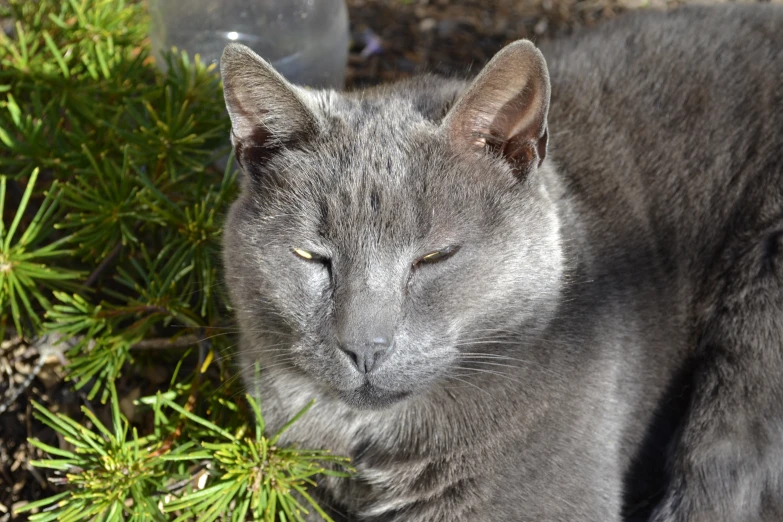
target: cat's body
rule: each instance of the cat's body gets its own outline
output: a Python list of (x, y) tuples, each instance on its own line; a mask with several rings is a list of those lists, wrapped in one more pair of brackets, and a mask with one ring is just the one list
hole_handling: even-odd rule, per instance
[[(722, 522), (779, 521), (783, 515), (783, 9), (726, 6), (634, 15), (544, 49), (551, 78), (551, 108), (546, 73), (530, 47), (519, 46), (498, 56), (473, 84), (428, 77), (351, 95), (297, 92), (239, 48), (224, 56), (223, 72), (238, 158), (249, 176), (227, 222), (225, 256), (229, 286), (243, 332), (241, 358), (251, 390), (260, 392), (269, 429), (280, 427), (313, 397), (317, 405), (288, 431), (284, 442), (351, 456), (358, 472), (354, 480), (325, 479), (316, 493), (337, 520), (450, 521), (454, 520)], [(368, 339), (391, 348), (366, 353), (350, 344)], [(443, 250), (443, 261), (429, 266), (425, 253)], [(265, 368), (259, 383), (250, 375), (256, 359)]]

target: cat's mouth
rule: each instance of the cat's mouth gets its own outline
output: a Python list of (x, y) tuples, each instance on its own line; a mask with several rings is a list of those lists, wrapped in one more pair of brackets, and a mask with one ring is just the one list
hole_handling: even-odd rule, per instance
[(384, 389), (366, 382), (359, 387), (352, 390), (342, 391), (340, 393), (342, 399), (351, 406), (361, 409), (383, 409), (406, 398), (410, 393)]

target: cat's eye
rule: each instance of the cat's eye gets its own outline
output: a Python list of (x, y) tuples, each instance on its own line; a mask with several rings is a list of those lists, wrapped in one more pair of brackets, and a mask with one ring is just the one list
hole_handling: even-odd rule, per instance
[(293, 253), (304, 260), (323, 263), (328, 263), (328, 258), (312, 252), (305, 250), (297, 248), (292, 248)]
[(297, 248), (293, 248), (293, 252), (300, 257), (304, 259), (311, 260), (313, 260), (314, 256), (314, 254), (305, 250)]
[(447, 259), (455, 254), (459, 250), (459, 246), (454, 246), (448, 247), (427, 254), (418, 259), (412, 266), (416, 267), (427, 264), (433, 264)]

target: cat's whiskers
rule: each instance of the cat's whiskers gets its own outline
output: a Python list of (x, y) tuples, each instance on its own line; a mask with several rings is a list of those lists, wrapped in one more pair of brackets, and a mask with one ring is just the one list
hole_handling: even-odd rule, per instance
[[(552, 377), (561, 378), (562, 376), (549, 367), (545, 367), (537, 361), (533, 360), (527, 360), (518, 358), (501, 356), (490, 354), (475, 355), (460, 357), (461, 362), (470, 364), (481, 365), (505, 366), (514, 369), (524, 369), (530, 371), (543, 373)], [(495, 362), (501, 360), (523, 363), (524, 367), (521, 365), (507, 365)], [(472, 369), (480, 369), (473, 366)]]
[(472, 367), (453, 366), (453, 368), (457, 370), (467, 371), (472, 373), (465, 374), (460, 376), (466, 377), (475, 374), (487, 374), (505, 378), (510, 381), (523, 386), (527, 383), (514, 378), (507, 374), (501, 371)]
[(504, 361), (511, 361), (526, 364), (537, 363), (534, 360), (500, 355), (489, 353), (484, 354), (459, 354), (457, 358), (472, 362), (479, 362), (484, 359), (495, 361), (499, 360)]
[(478, 328), (476, 329), (471, 329), (471, 332), (476, 333), (484, 332), (497, 333), (503, 333), (515, 335), (519, 332), (511, 329), (493, 328)]
[(518, 365), (492, 362), (474, 359), (467, 362), (485, 365), (497, 366), (500, 367), (516, 369), (520, 369), (522, 367)]
[[(251, 349), (239, 351), (230, 354), (224, 355), (216, 360), (223, 361), (221, 360), (230, 359), (244, 355), (248, 355), (252, 356), (257, 355), (268, 355), (266, 354), (275, 355), (281, 352), (288, 352), (289, 350), (287, 346), (285, 346), (281, 343), (276, 345), (272, 345), (261, 348)], [(221, 355), (222, 354), (230, 349), (236, 348), (239, 344), (235, 344), (231, 346), (220, 350)]]
[(453, 380), (458, 381), (464, 384), (466, 384), (486, 394), (491, 397), (491, 393), (483, 389), (475, 384), (460, 378), (454, 375), (446, 375), (444, 378), (447, 380)]
[(578, 338), (567, 339), (563, 341), (556, 341), (552, 339), (528, 336), (527, 337), (522, 334), (511, 340), (499, 340), (495, 339), (483, 340), (473, 340), (461, 341), (452, 345), (456, 347), (475, 346), (490, 344), (497, 344), (514, 345), (525, 344), (538, 345), (546, 347), (550, 346), (559, 347), (568, 347), (573, 346), (574, 342), (579, 342)]
[(227, 333), (239, 333), (243, 332), (260, 333), (268, 333), (278, 335), (291, 335), (290, 333), (278, 330), (270, 330), (268, 329), (260, 330), (252, 328), (244, 329), (239, 326), (213, 326), (195, 327), (187, 325), (171, 325), (172, 328), (185, 329), (189, 329), (195, 331), (202, 330), (215, 330), (224, 331)]
[(267, 221), (284, 217), (294, 216), (297, 214), (289, 213), (285, 213), (281, 214), (277, 214), (269, 216), (263, 216), (256, 218), (263, 221)]
[[(290, 355), (288, 358), (274, 359), (274, 364), (261, 364), (256, 361), (238, 368), (235, 374), (221, 383), (216, 389), (216, 392), (229, 387), (240, 378), (249, 370), (258, 364), (258, 368), (259, 374), (267, 369), (291, 364), (289, 363), (296, 358)], [(236, 396), (236, 393), (232, 398)]]
[(477, 345), (500, 344), (505, 345), (512, 344), (513, 341), (508, 340), (490, 339), (470, 339), (456, 343), (452, 346), (459, 347), (473, 345)]

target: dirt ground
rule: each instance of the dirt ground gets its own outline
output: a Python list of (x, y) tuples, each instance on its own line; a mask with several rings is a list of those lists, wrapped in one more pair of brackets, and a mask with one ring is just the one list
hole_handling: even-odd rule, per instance
[(353, 44), (346, 83), (348, 88), (360, 87), (405, 77), (424, 71), (450, 75), (465, 75), (481, 67), (503, 45), (519, 38), (527, 38), (537, 41), (566, 34), (579, 26), (591, 25), (601, 20), (616, 16), (624, 11), (641, 7), (668, 8), (685, 3), (681, 0), (399, 0), (348, 0), (351, 22)]
[[(347, 0), (350, 12), (352, 39), (346, 86), (352, 89), (406, 77), (424, 71), (453, 75), (465, 75), (480, 68), (504, 44), (522, 37), (538, 40), (559, 37), (579, 26), (591, 25), (631, 9), (644, 8), (671, 8), (686, 2), (679, 0)], [(0, 347), (0, 522), (26, 519), (12, 516), (12, 508), (54, 493), (44, 471), (29, 467), (28, 459), (44, 457), (27, 443), (27, 437), (35, 437), (57, 446), (57, 436), (32, 418), (30, 400), (36, 400), (60, 411), (75, 412), (84, 399), (63, 381), (62, 360), (55, 352), (42, 357), (37, 349), (18, 342), (6, 341)], [(143, 376), (126, 377), (117, 384), (128, 408), (132, 397), (153, 392), (155, 387), (167, 379), (167, 371), (160, 362), (156, 364), (147, 358)]]

